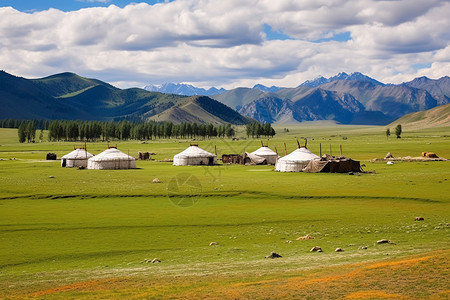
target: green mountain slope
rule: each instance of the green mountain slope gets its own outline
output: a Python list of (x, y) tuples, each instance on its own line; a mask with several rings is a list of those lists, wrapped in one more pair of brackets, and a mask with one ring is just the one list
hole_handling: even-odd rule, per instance
[(0, 72), (0, 101), (3, 108), (0, 112), (0, 118), (31, 119), (67, 119), (100, 120), (125, 119), (134, 120), (158, 119), (157, 114), (160, 120), (179, 122), (184, 121), (203, 123), (221, 123), (244, 124), (250, 121), (225, 105), (207, 97), (191, 97), (147, 91), (140, 88), (120, 89), (99, 80), (86, 78), (70, 73), (62, 73), (39, 79), (26, 79), (13, 76), (5, 72)]
[(176, 124), (184, 122), (193, 122), (202, 123), (221, 124), (230, 123), (239, 125), (248, 123), (251, 119), (244, 117), (229, 107), (217, 101), (205, 96), (192, 96), (180, 102), (176, 105), (165, 111), (149, 118), (152, 120), (159, 121), (170, 121)]
[(388, 125), (388, 127), (393, 127), (399, 124), (401, 124), (403, 128), (410, 129), (417, 129), (439, 127), (450, 127), (450, 104), (446, 104), (424, 111), (417, 112), (406, 115), (400, 118)]
[(41, 88), (28, 79), (14, 76), (0, 70), (0, 102), (1, 106), (0, 113), (0, 118), (4, 119), (8, 118), (23, 119), (90, 119), (91, 115), (83, 110), (68, 104), (58, 101), (46, 90)]
[(118, 90), (118, 89), (107, 83), (94, 79), (90, 79), (82, 77), (76, 74), (67, 72), (67, 73), (56, 74), (44, 78), (38, 79), (32, 79), (31, 81), (35, 83), (36, 86), (47, 92), (54, 97), (66, 97), (81, 91), (91, 88), (95, 86), (105, 86), (109, 88)]

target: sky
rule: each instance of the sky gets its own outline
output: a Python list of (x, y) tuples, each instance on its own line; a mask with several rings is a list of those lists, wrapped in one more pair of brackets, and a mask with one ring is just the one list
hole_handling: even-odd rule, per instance
[(171, 82), (192, 84), (199, 87), (223, 87), (228, 89), (243, 86), (251, 87), (257, 83), (272, 86), (293, 87), (319, 76), (329, 77), (342, 72), (360, 72), (384, 83), (401, 83), (422, 76), (437, 79), (450, 74), (450, 0), (444, 0), (258, 0), (174, 0), (170, 1), (82, 0), (0, 0), (0, 69), (17, 76), (28, 78), (39, 78), (62, 72), (73, 72), (86, 77), (100, 79), (122, 88), (134, 87)]

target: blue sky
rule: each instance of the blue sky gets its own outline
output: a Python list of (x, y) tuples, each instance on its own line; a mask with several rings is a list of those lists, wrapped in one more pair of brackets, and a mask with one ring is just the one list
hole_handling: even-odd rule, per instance
[(111, 5), (115, 5), (121, 7), (123, 7), (131, 3), (139, 2), (143, 2), (147, 3), (151, 5), (164, 2), (164, 0), (142, 1), (112, 0), (0, 0), (0, 6), (10, 6), (20, 11), (25, 12), (29, 12), (47, 10), (50, 8), (58, 9), (64, 11), (72, 11), (90, 7), (103, 7)]
[(183, 0), (161, 1), (85, 0), (0, 0), (0, 69), (18, 76), (37, 78), (63, 72), (73, 72), (82, 76), (98, 78), (120, 87), (142, 86), (170, 82), (183, 82), (206, 88), (213, 86), (229, 88), (259, 84), (293, 87), (320, 75), (329, 77), (341, 72), (360, 72), (386, 83), (400, 83), (421, 76), (439, 78), (450, 74), (450, 2), (446, 0), (417, 1), (413, 0), (380, 1), (376, 0), (321, 0), (309, 1), (287, 0)]

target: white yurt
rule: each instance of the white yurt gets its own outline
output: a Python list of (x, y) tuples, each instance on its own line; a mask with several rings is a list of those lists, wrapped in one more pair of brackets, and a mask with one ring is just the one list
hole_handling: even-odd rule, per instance
[(305, 147), (300, 147), (291, 153), (279, 159), (274, 170), (282, 172), (301, 172), (303, 168), (307, 166), (309, 162), (314, 159), (321, 159), (317, 155), (313, 153)]
[(113, 147), (112, 147), (99, 154), (90, 158), (88, 161), (87, 169), (131, 169), (136, 168), (136, 162), (135, 158), (128, 155)]
[(258, 156), (266, 159), (266, 163), (268, 164), (275, 165), (277, 161), (278, 155), (277, 153), (272, 150), (268, 147), (267, 146), (263, 146), (253, 152), (249, 153), (252, 155), (256, 155)]
[(87, 167), (88, 159), (94, 156), (90, 153), (85, 150), (87, 149), (81, 148), (77, 148), (71, 152), (61, 157), (61, 167), (82, 167), (86, 168)]
[(173, 161), (173, 165), (178, 166), (185, 165), (213, 165), (217, 164), (217, 156), (207, 151), (206, 151), (195, 145), (192, 145), (185, 150), (175, 155)]

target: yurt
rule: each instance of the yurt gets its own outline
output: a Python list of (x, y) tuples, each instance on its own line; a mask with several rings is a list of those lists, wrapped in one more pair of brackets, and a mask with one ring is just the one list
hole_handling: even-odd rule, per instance
[(136, 168), (136, 162), (135, 158), (128, 155), (113, 147), (110, 148), (95, 156), (91, 157), (88, 161), (87, 168), (90, 169), (131, 169)]
[(173, 161), (173, 165), (177, 166), (196, 165), (213, 165), (217, 164), (217, 156), (209, 152), (202, 149), (196, 145), (192, 145), (185, 150), (175, 155)]
[(61, 167), (82, 167), (86, 168), (88, 163), (88, 159), (94, 156), (90, 153), (85, 150), (87, 149), (81, 148), (77, 148), (71, 152), (61, 157)]
[(254, 155), (255, 155), (266, 159), (266, 163), (268, 164), (275, 165), (277, 161), (278, 155), (277, 153), (272, 150), (268, 147), (266, 146), (264, 146), (260, 148), (249, 154)]
[(358, 172), (362, 172), (360, 162), (346, 157), (337, 157), (324, 155), (320, 160), (311, 160), (308, 164), (302, 171), (308, 173), (328, 172), (329, 173), (341, 173)]
[(291, 153), (279, 159), (276, 165), (275, 171), (286, 172), (301, 172), (303, 168), (307, 166), (310, 161), (314, 159), (321, 159), (305, 147), (300, 147)]

